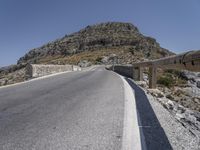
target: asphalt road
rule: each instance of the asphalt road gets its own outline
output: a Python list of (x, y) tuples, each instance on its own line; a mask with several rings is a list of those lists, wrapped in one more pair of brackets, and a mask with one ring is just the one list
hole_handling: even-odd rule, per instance
[(123, 126), (124, 106), (124, 99), (123, 82), (115, 73), (107, 71), (102, 67), (98, 67), (92, 70), (88, 71), (71, 72), (42, 79), (5, 88), (0, 89), (0, 150), (52, 150), (83, 150), (87, 149), (96, 150), (116, 150), (121, 149), (122, 143)]

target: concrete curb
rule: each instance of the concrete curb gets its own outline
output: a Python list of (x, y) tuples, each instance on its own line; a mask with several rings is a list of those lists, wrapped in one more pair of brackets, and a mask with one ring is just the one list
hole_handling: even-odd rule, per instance
[(124, 90), (125, 104), (124, 121), (123, 135), (122, 142), (122, 150), (142, 150), (142, 145), (140, 131), (138, 121), (137, 109), (136, 107), (135, 96), (134, 92), (130, 86), (125, 79), (121, 76), (120, 77), (124, 84)]

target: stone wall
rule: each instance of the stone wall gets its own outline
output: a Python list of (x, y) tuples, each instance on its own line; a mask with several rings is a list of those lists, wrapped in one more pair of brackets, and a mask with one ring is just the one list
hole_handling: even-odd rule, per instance
[(26, 69), (26, 73), (28, 78), (34, 78), (43, 76), (56, 73), (68, 71), (79, 71), (82, 69), (78, 66), (70, 65), (48, 65), (34, 64), (30, 64), (28, 65), (27, 65)]
[(72, 71), (81, 71), (81, 67), (73, 65), (72, 64), (72, 69), (73, 67)]
[[(114, 67), (114, 71), (122, 75), (132, 78), (133, 76), (133, 69), (132, 65), (115, 65)], [(112, 67), (111, 68), (112, 70)]]

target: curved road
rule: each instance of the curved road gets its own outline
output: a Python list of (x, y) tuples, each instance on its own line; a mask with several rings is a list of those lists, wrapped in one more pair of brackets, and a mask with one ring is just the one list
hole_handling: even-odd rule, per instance
[(46, 150), (83, 150), (87, 149), (102, 150), (116, 150), (121, 149), (122, 143), (124, 108), (124, 93), (122, 80), (115, 74), (113, 72), (107, 71), (102, 67), (93, 68), (95, 69), (76, 72), (70, 72), (13, 86), (0, 89), (0, 150), (27, 150), (31, 149)]

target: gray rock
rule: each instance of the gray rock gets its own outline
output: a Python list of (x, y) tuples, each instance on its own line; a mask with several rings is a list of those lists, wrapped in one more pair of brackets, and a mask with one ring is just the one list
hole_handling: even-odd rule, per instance
[(66, 56), (86, 51), (90, 51), (99, 50), (103, 48), (107, 48), (118, 47), (118, 46), (123, 47), (129, 46), (134, 47), (133, 51), (142, 51), (142, 53), (152, 55), (156, 54), (156, 56), (163, 57), (171, 55), (173, 53), (165, 49), (160, 47), (156, 40), (150, 37), (147, 37), (141, 34), (137, 28), (133, 25), (129, 23), (113, 22), (107, 22), (86, 27), (78, 32), (65, 36), (59, 39), (52, 42), (46, 44), (38, 48), (33, 49), (26, 54), (18, 60), (18, 64), (25, 63), (36, 63), (42, 58), (49, 56), (53, 56), (57, 55)]
[(92, 65), (92, 63), (86, 60), (83, 60), (79, 62), (78, 65), (79, 66), (85, 68), (83, 67), (88, 67)]
[(8, 79), (6, 78), (4, 78), (0, 80), (0, 86), (6, 85), (8, 81)]
[(199, 78), (199, 73), (187, 71), (186, 70), (181, 72), (181, 77), (186, 78), (184, 79), (190, 80), (194, 82), (196, 82)]
[(104, 56), (101, 60), (101, 62), (105, 64), (109, 64), (109, 57), (108, 56)]
[(170, 110), (173, 110), (175, 106), (173, 102), (169, 100), (169, 101), (164, 104), (166, 106), (164, 107)]
[(148, 89), (147, 91), (153, 96), (157, 98), (161, 98), (164, 97), (164, 93), (161, 91), (157, 89)]
[(185, 118), (184, 114), (176, 113), (175, 118), (179, 120), (180, 122), (180, 120)]
[(197, 87), (200, 88), (200, 81), (197, 81)]
[[(194, 118), (188, 115), (187, 116), (185, 111), (184, 113), (174, 111), (176, 110), (183, 109), (179, 107), (178, 108), (178, 104), (169, 100), (168, 100), (164, 97), (165, 98), (161, 98), (160, 97), (158, 102), (157, 99), (159, 98), (152, 97), (152, 95), (148, 94), (147, 96), (156, 115), (169, 140), (171, 145), (174, 150), (199, 150), (200, 146), (199, 148), (200, 131), (197, 126), (199, 126), (197, 120), (195, 125), (194, 119), (195, 120)], [(163, 109), (162, 105), (163, 106), (165, 106), (167, 105), (169, 107), (164, 107), (167, 109)], [(191, 115), (196, 117), (197, 118), (194, 114), (195, 113), (190, 113)], [(190, 111), (186, 112), (189, 113), (189, 112)]]

